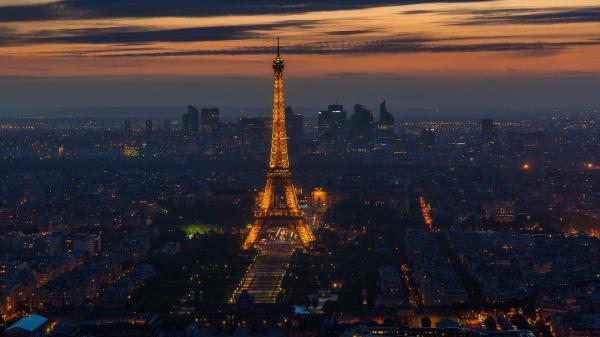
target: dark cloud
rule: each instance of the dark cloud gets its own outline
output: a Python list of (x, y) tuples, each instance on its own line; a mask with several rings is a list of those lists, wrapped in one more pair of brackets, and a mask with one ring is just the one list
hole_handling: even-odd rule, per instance
[[(533, 43), (521, 42), (454, 44), (446, 44), (444, 39), (438, 40), (421, 36), (406, 34), (408, 35), (393, 39), (346, 42), (329, 42), (291, 45), (283, 47), (286, 54), (313, 54), (317, 55), (338, 54), (362, 54), (385, 53), (413, 53), (426, 52), (433, 53), (456, 52), (514, 52), (524, 57), (541, 57), (556, 54), (568, 48), (579, 46), (600, 45), (600, 41), (591, 40), (587, 41), (559, 42), (539, 42)], [(259, 54), (270, 54), (274, 51), (272, 46), (253, 47), (218, 50), (168, 51), (152, 53), (128, 53), (105, 55), (107, 57), (166, 57), (200, 55), (236, 55)]]
[(62, 19), (81, 19), (131, 17), (156, 17), (173, 16), (204, 17), (217, 15), (258, 14), (287, 14), (320, 11), (367, 8), (376, 6), (399, 5), (429, 2), (479, 2), (487, 0), (348, 0), (307, 1), (297, 0), (260, 0), (256, 1), (242, 0), (132, 0), (65, 0), (55, 3), (28, 5), (21, 5), (0, 7), (0, 22), (19, 21), (32, 21)]
[(534, 9), (521, 8), (519, 9), (493, 9), (489, 10), (485, 9), (477, 10), (454, 12), (447, 12), (450, 13), (473, 15), (472, 17), (464, 21), (457, 22), (456, 25), (473, 25), (496, 24), (560, 24), (577, 23), (600, 22), (600, 7), (586, 7), (582, 8), (554, 8), (551, 10), (538, 8)]
[(353, 30), (346, 30), (328, 31), (327, 34), (332, 35), (344, 36), (349, 35), (356, 35), (380, 31), (379, 29), (357, 29)]
[(68, 29), (38, 31), (24, 35), (15, 33), (15, 31), (0, 31), (0, 44), (8, 45), (13, 44), (73, 43), (94, 44), (140, 44), (156, 42), (184, 42), (233, 40), (260, 37), (259, 31), (270, 31), (290, 27), (302, 28), (310, 26), (319, 22), (314, 20), (305, 20), (301, 21), (285, 21), (269, 24), (205, 27), (195, 27), (175, 29), (159, 29), (147, 27), (133, 27), (127, 26), (96, 28)]

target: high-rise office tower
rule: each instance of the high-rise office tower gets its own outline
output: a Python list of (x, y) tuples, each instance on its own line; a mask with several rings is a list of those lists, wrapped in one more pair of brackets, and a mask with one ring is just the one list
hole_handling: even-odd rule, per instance
[(214, 149), (219, 148), (221, 144), (220, 121), (220, 113), (218, 108), (202, 108), (201, 113), (201, 131), (203, 135), (203, 138), (210, 142), (210, 143)]
[(123, 128), (124, 126), (124, 131), (127, 132), (131, 132), (131, 121), (129, 119), (125, 119), (124, 121)]
[(395, 130), (395, 118), (387, 109), (385, 100), (384, 99), (380, 105), (379, 117), (379, 121), (376, 126), (375, 131), (375, 135), (378, 142), (388, 142), (394, 138)]
[(187, 113), (182, 115), (183, 129), (184, 133), (189, 134), (187, 135), (196, 134), (199, 132), (200, 124), (200, 115), (199, 110), (194, 107), (195, 106), (188, 105), (187, 109)]
[(373, 140), (373, 117), (371, 111), (367, 109), (362, 105), (356, 104), (354, 107), (354, 112), (351, 118), (351, 124), (352, 138), (353, 142), (359, 145), (365, 145), (369, 143)]
[(384, 123), (394, 125), (395, 120), (394, 117), (387, 109), (385, 100), (384, 99), (380, 105), (380, 112), (379, 121), (380, 123)]
[(320, 111), (318, 114), (318, 123), (320, 140), (326, 142), (344, 139), (347, 120), (347, 113), (343, 109), (343, 105), (336, 104), (334, 105), (329, 105), (327, 111)]
[(285, 110), (287, 135), (289, 140), (289, 146), (295, 150), (293, 151), (297, 151), (301, 143), (304, 133), (304, 120), (303, 115), (294, 113), (292, 107), (288, 106)]
[(152, 132), (153, 130), (153, 121), (151, 120), (147, 120), (146, 123), (146, 131), (148, 132)]
[(163, 131), (168, 134), (171, 133), (172, 129), (172, 121), (169, 119), (165, 119), (163, 122)]
[(191, 116), (191, 131), (194, 133), (198, 133), (200, 129), (200, 114), (198, 110), (193, 106), (189, 105), (188, 108), (188, 112)]
[(209, 132), (215, 128), (219, 126), (220, 113), (218, 108), (202, 108), (201, 113), (201, 128), (203, 132)]
[(186, 113), (182, 115), (182, 130), (187, 134), (191, 134), (191, 115), (187, 113)]
[(498, 143), (498, 130), (496, 125), (492, 119), (482, 119), (481, 123), (482, 137), (484, 144), (488, 145), (492, 145)]
[(267, 132), (266, 123), (264, 119), (260, 118), (246, 118), (242, 117), (239, 121), (238, 126), (239, 134), (242, 147), (244, 151), (249, 152), (261, 152), (265, 148), (266, 142), (266, 136)]

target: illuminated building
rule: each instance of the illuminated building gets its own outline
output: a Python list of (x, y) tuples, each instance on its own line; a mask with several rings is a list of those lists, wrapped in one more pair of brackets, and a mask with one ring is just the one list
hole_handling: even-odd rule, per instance
[(220, 115), (220, 112), (218, 108), (202, 108), (201, 113), (201, 127), (203, 132), (211, 132), (214, 128), (218, 127)]
[(62, 156), (64, 153), (64, 149), (65, 151), (64, 145), (60, 144), (62, 145), (59, 145), (57, 152), (58, 156)]
[(498, 201), (485, 209), (485, 214), (486, 218), (495, 220), (499, 222), (505, 223), (509, 223), (515, 220), (515, 201)]
[(320, 111), (318, 114), (318, 124), (320, 140), (323, 141), (333, 141), (338, 140), (343, 137), (344, 132), (346, 127), (347, 117), (346, 111), (343, 110), (343, 105), (334, 104), (336, 105), (329, 105), (328, 110), (324, 111)]
[(124, 145), (123, 154), (127, 157), (134, 157), (139, 155), (139, 150), (135, 147), (127, 145)]
[(320, 188), (316, 188), (311, 194), (311, 205), (313, 210), (317, 213), (325, 213), (331, 204), (330, 199), (328, 192)]
[(296, 193), (296, 189), (293, 183), (289, 160), (284, 105), (283, 79), (284, 61), (281, 57), (278, 44), (277, 54), (273, 61), (274, 79), (273, 111), (272, 124), (271, 147), (266, 185), (255, 214), (255, 218), (249, 233), (243, 245), (244, 249), (251, 247), (257, 240), (264, 226), (279, 225), (284, 224), (293, 228), (304, 246), (310, 245), (315, 239), (311, 230), (304, 221), (304, 214), (299, 206)]
[(146, 123), (146, 132), (152, 132), (153, 130), (153, 121), (151, 120), (147, 120)]

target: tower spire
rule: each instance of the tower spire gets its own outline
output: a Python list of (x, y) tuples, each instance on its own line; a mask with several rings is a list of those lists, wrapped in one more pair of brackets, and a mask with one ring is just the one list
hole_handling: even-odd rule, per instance
[(280, 37), (277, 37), (277, 55), (279, 58), (280, 54)]

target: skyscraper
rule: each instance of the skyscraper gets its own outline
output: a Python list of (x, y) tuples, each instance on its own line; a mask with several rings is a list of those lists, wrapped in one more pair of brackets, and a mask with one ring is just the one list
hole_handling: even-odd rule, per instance
[(354, 107), (354, 112), (351, 118), (351, 124), (352, 138), (353, 142), (357, 145), (363, 146), (369, 144), (373, 139), (373, 117), (371, 111), (367, 109), (361, 104), (356, 104)]
[(146, 120), (146, 131), (148, 132), (152, 132), (153, 130), (153, 121), (151, 120)]
[(199, 132), (200, 124), (200, 117), (198, 109), (190, 105), (189, 107), (188, 105), (188, 112), (191, 116), (191, 129), (192, 133), (197, 133)]
[(379, 123), (382, 123), (394, 125), (395, 120), (393, 115), (389, 112), (388, 111), (386, 106), (386, 102), (384, 99), (380, 105), (380, 110)]
[(165, 119), (163, 122), (163, 131), (168, 134), (171, 133), (172, 127), (172, 121), (169, 119)]
[(195, 106), (188, 105), (187, 109), (187, 113), (183, 114), (182, 119), (183, 125), (183, 129), (186, 134), (196, 134), (199, 132), (200, 124), (200, 115), (199, 110), (194, 107)]
[(379, 121), (376, 126), (375, 135), (378, 142), (388, 142), (394, 138), (395, 128), (395, 118), (387, 109), (385, 100), (384, 99), (380, 105), (379, 117)]
[(261, 152), (265, 148), (266, 142), (266, 138), (267, 130), (265, 120), (261, 118), (247, 118), (241, 117), (238, 124), (239, 133), (242, 149), (246, 152)]
[(289, 146), (294, 149), (294, 152), (298, 150), (303, 137), (304, 131), (304, 120), (303, 115), (294, 113), (292, 107), (289, 106), (285, 108), (286, 124), (287, 133), (289, 141)]
[(209, 142), (213, 149), (219, 148), (221, 143), (220, 130), (220, 113), (218, 108), (202, 108), (201, 113), (201, 131), (203, 135), (202, 138)]
[(218, 108), (202, 108), (201, 113), (201, 126), (202, 132), (210, 132), (214, 129), (218, 127), (220, 118), (220, 113)]
[(129, 119), (125, 119), (124, 121), (123, 128), (124, 126), (124, 131), (127, 132), (131, 132), (131, 121)]
[(329, 105), (327, 111), (320, 111), (318, 114), (319, 137), (322, 142), (329, 142), (339, 140), (341, 140), (344, 136), (347, 120), (347, 114), (342, 105), (336, 104), (334, 105)]

